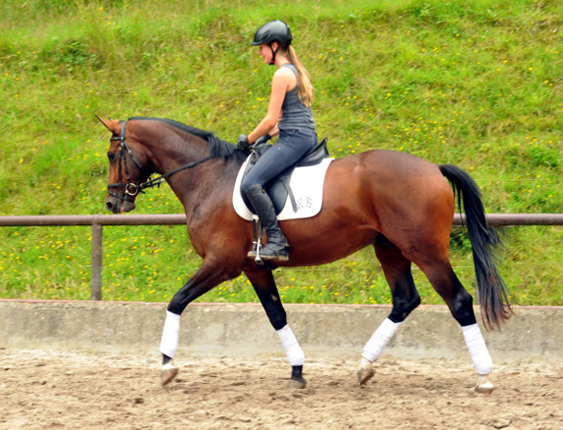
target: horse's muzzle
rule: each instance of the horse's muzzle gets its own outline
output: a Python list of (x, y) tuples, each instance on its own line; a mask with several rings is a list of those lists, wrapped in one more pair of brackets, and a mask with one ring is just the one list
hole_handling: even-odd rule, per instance
[(117, 198), (109, 195), (106, 199), (106, 209), (111, 212), (115, 214), (125, 212), (129, 212), (135, 209), (136, 206), (134, 202), (127, 200), (121, 200)]

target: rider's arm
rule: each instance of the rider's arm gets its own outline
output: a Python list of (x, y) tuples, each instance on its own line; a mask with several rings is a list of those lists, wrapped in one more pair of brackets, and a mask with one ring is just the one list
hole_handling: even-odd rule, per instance
[(271, 137), (277, 136), (279, 132), (278, 128), (277, 123), (276, 124), (268, 133), (270, 136)]
[(268, 133), (272, 136), (277, 135), (277, 124), (280, 115), (281, 109), (286, 92), (294, 86), (295, 86), (295, 76), (292, 71), (286, 68), (279, 68), (273, 76), (272, 85), (271, 96), (269, 104), (268, 113), (256, 128), (248, 136), (248, 142), (251, 144), (255, 142), (258, 138)]

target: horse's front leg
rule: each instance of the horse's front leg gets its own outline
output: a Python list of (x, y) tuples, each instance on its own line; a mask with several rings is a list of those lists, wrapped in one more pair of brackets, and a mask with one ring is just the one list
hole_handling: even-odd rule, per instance
[(255, 271), (246, 271), (245, 273), (252, 284), (272, 325), (278, 334), (281, 342), (284, 348), (289, 362), (292, 367), (292, 373), (289, 386), (293, 388), (306, 388), (306, 382), (302, 375), (304, 360), (304, 353), (291, 329), (287, 323), (286, 313), (283, 307), (271, 270), (257, 270)]
[(168, 305), (160, 347), (160, 351), (163, 356), (163, 364), (161, 374), (161, 381), (163, 386), (169, 383), (176, 377), (179, 370), (173, 360), (177, 352), (178, 346), (180, 323), (180, 318), (182, 313), (188, 304), (216, 286), (223, 282), (238, 276), (241, 273), (230, 272), (225, 269), (225, 265), (211, 263), (206, 260), (198, 270), (189, 280), (173, 297)]

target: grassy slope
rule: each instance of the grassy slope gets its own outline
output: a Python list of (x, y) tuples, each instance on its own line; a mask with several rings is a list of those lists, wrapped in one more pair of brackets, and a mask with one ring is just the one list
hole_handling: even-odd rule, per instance
[[(147, 2), (45, 0), (34, 2), (3, 1), (0, 7), (0, 71), (4, 84), (0, 98), (4, 113), (0, 136), (0, 215), (103, 213), (107, 170), (108, 133), (93, 119), (94, 114), (124, 119), (136, 115), (167, 117), (210, 130), (232, 142), (242, 132), (247, 132), (266, 112), (272, 69), (264, 66), (249, 42), (256, 28), (268, 20), (281, 17), (291, 25), (297, 50), (314, 79), (318, 95), (314, 106), (319, 134), (330, 137), (331, 152), (338, 157), (376, 147), (410, 152), (438, 163), (454, 163), (471, 172), (483, 191), (488, 212), (560, 212), (563, 198), (561, 183), (561, 130), (563, 122), (561, 26), (563, 5), (555, 1), (496, 1), (436, 2), (310, 1), (258, 3), (232, 0), (190, 2), (190, 7), (176, 0)], [(68, 228), (5, 228), (0, 230), (0, 297), (87, 298), (89, 281), (89, 231), (86, 227)], [(153, 301), (168, 299), (199, 265), (182, 227), (113, 227), (105, 229), (104, 298)], [(315, 268), (277, 271), (277, 278), (285, 301), (387, 303), (390, 293), (370, 249), (336, 264)], [(507, 254), (500, 267), (520, 304), (561, 304), (563, 296), (559, 272), (561, 229), (520, 227), (507, 230)], [(166, 186), (140, 198), (137, 213), (177, 213), (183, 210)], [(245, 278), (238, 278), (205, 295), (204, 300), (255, 301)], [(454, 243), (452, 255), (459, 277), (471, 291), (474, 279), (469, 249), (462, 235)], [(418, 270), (414, 274), (426, 303), (441, 303)]]

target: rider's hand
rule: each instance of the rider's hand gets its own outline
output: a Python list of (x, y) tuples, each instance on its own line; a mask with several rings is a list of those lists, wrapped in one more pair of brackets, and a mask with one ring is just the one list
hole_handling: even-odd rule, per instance
[(242, 134), (238, 137), (237, 144), (237, 148), (243, 150), (247, 149), (250, 145), (248, 141), (248, 136), (243, 134)]
[(263, 136), (257, 139), (254, 144), (257, 145), (264, 143), (265, 143), (271, 139), (270, 133), (269, 135), (268, 133)]

